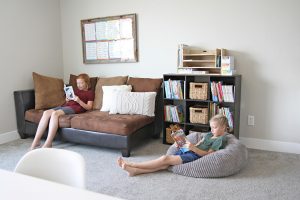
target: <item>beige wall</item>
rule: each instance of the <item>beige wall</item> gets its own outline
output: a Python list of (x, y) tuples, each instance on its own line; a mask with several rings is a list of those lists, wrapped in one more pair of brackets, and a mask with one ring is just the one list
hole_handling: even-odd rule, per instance
[[(61, 0), (61, 17), (62, 27), (64, 74), (66, 79), (70, 73), (88, 72), (93, 75), (107, 76), (128, 74), (133, 76), (162, 77), (162, 74), (176, 71), (176, 51), (178, 43), (184, 43), (209, 49), (220, 48), (230, 49), (230, 54), (235, 56), (238, 73), (242, 74), (242, 95), (240, 133), (241, 138), (255, 138), (264, 141), (275, 141), (300, 143), (300, 136), (298, 128), (299, 120), (298, 114), (300, 110), (297, 104), (300, 98), (299, 87), (297, 83), (300, 69), (298, 56), (300, 52), (300, 13), (298, 9), (300, 5), (300, 1), (294, 0), (255, 0), (251, 1), (231, 0), (224, 1), (216, 0), (207, 1), (203, 0), (154, 0), (150, 1), (142, 0), (127, 0), (123, 1), (113, 0), (89, 0), (85, 1), (77, 0)], [(128, 64), (102, 64), (86, 65), (82, 63), (82, 53), (80, 23), (81, 19), (119, 15), (137, 13), (140, 62)], [(255, 116), (255, 127), (247, 126), (247, 118), (249, 114)]]
[[(230, 50), (230, 54), (235, 56), (237, 70), (242, 76), (242, 95), (240, 133), (241, 138), (252, 139), (263, 146), (275, 140), (275, 145), (294, 144), (295, 150), (300, 147), (300, 135), (298, 129), (299, 119), (298, 114), (300, 110), (297, 104), (300, 98), (300, 94), (297, 81), (300, 70), (297, 57), (300, 52), (300, 12), (298, 12), (300, 1), (296, 0), (255, 0), (251, 1), (231, 0), (224, 1), (214, 0), (209, 1), (201, 0), (154, 0), (150, 1), (142, 0), (59, 0), (53, 1), (49, 0), (5, 1), (0, 0), (0, 18), (2, 27), (0, 35), (0, 58), (2, 75), (1, 84), (2, 97), (0, 101), (2, 112), (0, 124), (0, 133), (16, 130), (12, 90), (32, 88), (31, 72), (35, 71), (45, 74), (56, 76), (63, 76), (67, 80), (70, 73), (76, 74), (84, 72), (97, 76), (103, 76), (124, 75), (150, 77), (161, 77), (165, 73), (176, 72), (176, 52), (178, 43), (184, 43), (208, 49), (225, 48)], [(80, 20), (89, 18), (110, 16), (137, 13), (139, 53), (140, 61), (136, 63), (124, 64), (116, 64), (86, 65), (82, 63), (82, 53), (80, 25)], [(250, 114), (255, 116), (255, 127), (247, 126), (247, 116)]]
[(0, 104), (1, 109), (0, 120), (0, 134), (15, 131), (16, 129), (15, 110), (13, 96), (13, 91), (21, 89), (26, 89), (33, 88), (31, 73), (34, 71), (50, 76), (63, 77), (62, 53), (61, 40), (60, 17), (60, 8), (59, 0), (0, 0), (0, 22), (1, 26), (0, 37), (0, 55), (1, 79), (0, 89), (1, 93)]

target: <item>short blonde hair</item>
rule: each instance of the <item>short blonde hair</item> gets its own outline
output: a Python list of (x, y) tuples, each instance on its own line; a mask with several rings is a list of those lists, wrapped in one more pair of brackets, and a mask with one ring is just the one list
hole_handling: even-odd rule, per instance
[(210, 121), (210, 123), (213, 122), (217, 122), (218, 124), (219, 125), (226, 128), (226, 131), (229, 131), (229, 128), (228, 119), (226, 118), (227, 117), (221, 114), (218, 114), (214, 116), (210, 119), (209, 123)]

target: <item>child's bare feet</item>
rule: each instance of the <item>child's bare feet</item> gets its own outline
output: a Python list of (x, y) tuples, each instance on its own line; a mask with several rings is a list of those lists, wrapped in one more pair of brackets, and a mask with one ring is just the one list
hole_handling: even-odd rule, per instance
[(30, 148), (29, 149), (29, 150), (33, 150), (41, 147), (41, 146), (40, 142), (39, 144), (32, 144)]
[(134, 176), (138, 173), (136, 173), (136, 168), (130, 166), (126, 163), (124, 162), (121, 167), (122, 167), (123, 170), (127, 171), (128, 175), (130, 176)]
[(123, 158), (121, 157), (120, 156), (117, 160), (117, 165), (118, 163), (119, 167), (123, 167), (122, 166), (124, 162)]
[(121, 168), (123, 163), (124, 165), (124, 163), (129, 166), (134, 167), (134, 163), (133, 163), (126, 161), (121, 157), (119, 157), (117, 161), (118, 164)]
[(52, 144), (46, 144), (46, 143), (41, 147), (44, 148), (52, 148)]

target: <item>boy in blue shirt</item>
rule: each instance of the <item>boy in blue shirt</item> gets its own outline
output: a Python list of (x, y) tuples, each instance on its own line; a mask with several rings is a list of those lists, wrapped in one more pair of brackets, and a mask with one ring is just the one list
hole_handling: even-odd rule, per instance
[(170, 165), (177, 165), (194, 161), (206, 155), (214, 152), (224, 148), (227, 142), (226, 137), (226, 132), (228, 128), (228, 121), (226, 117), (220, 114), (218, 114), (211, 118), (210, 121), (211, 132), (205, 135), (197, 144), (187, 143), (187, 147), (190, 151), (184, 152), (179, 150), (173, 155), (164, 155), (156, 159), (148, 161), (137, 163), (132, 163), (125, 161), (121, 156), (117, 161), (119, 166), (124, 170), (127, 171), (129, 176), (133, 176), (167, 169)]

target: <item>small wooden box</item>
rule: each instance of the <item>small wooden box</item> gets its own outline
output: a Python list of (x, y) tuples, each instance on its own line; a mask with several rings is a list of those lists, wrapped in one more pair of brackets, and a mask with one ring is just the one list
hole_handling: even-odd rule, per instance
[(190, 82), (190, 86), (189, 93), (190, 99), (196, 99), (203, 100), (207, 100), (207, 93), (208, 87), (208, 83), (200, 83)]
[(207, 124), (208, 122), (208, 108), (198, 107), (194, 106), (196, 107), (190, 107), (190, 122), (192, 123), (196, 123)]

